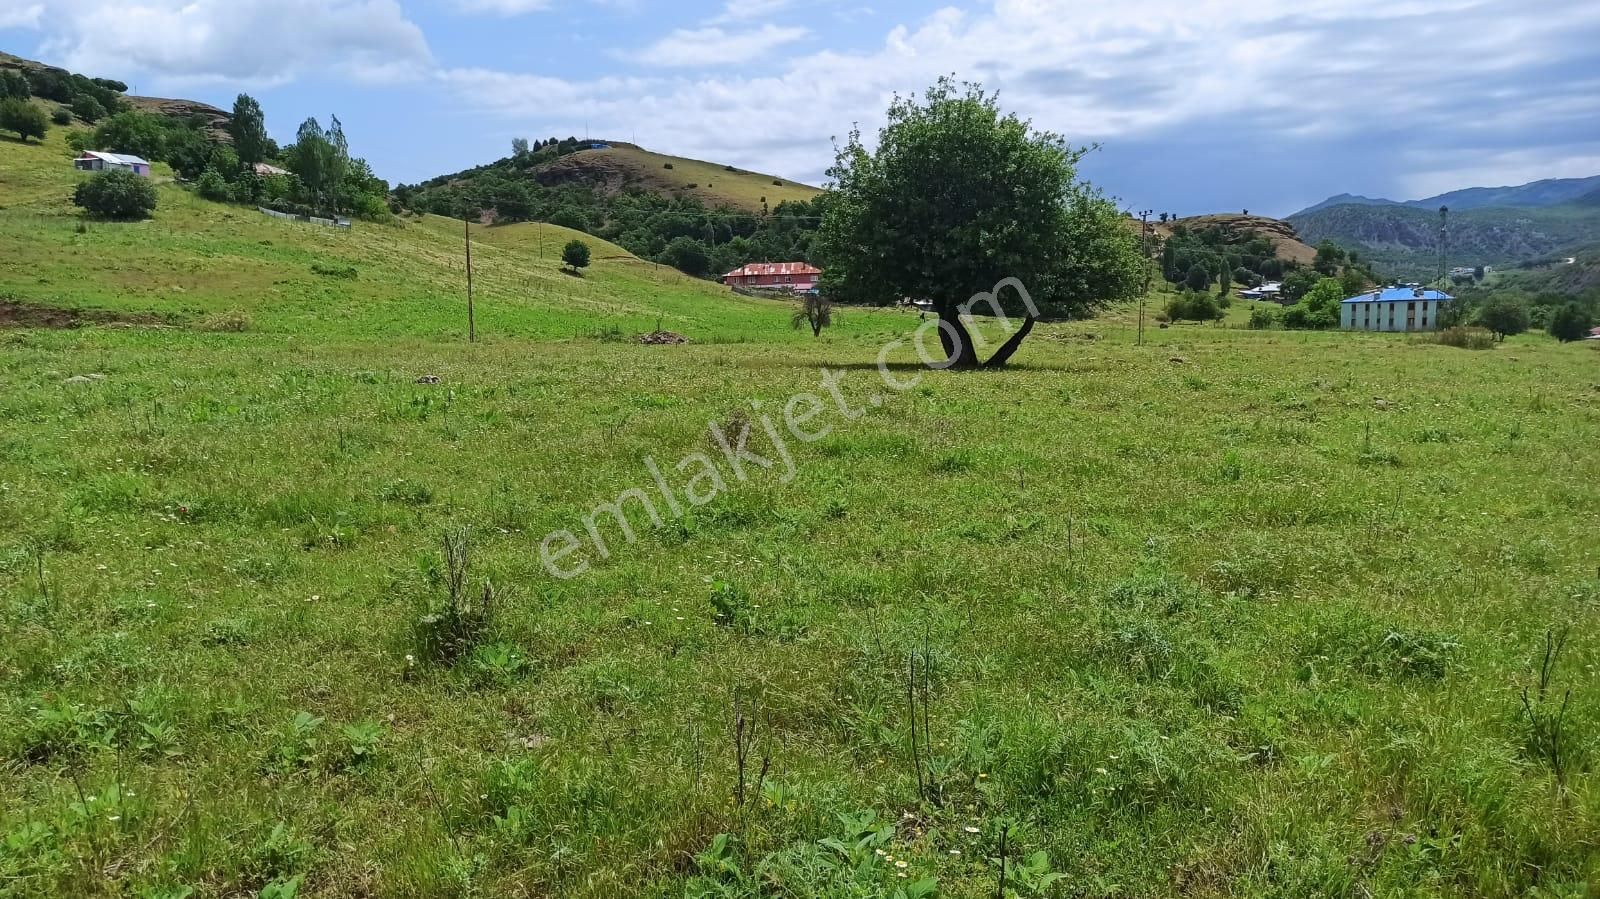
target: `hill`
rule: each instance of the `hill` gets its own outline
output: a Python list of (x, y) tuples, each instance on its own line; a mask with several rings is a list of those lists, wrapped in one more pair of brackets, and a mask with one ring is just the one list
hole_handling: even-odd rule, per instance
[[(1494, 207), (1471, 209), (1450, 215), (1449, 262), (1453, 265), (1485, 265), (1502, 266), (1550, 255), (1600, 238), (1600, 206), (1565, 205), (1544, 207)], [(1379, 206), (1347, 204), (1291, 216), (1288, 220), (1305, 240), (1313, 244), (1329, 239), (1349, 249), (1358, 249), (1385, 274), (1405, 278), (1424, 278), (1437, 272), (1439, 217), (1437, 211), (1393, 205)]]
[(66, 69), (0, 51), (0, 70), (14, 70), (32, 76), (33, 81), (43, 77), (44, 81), (35, 86), (35, 93), (61, 103), (69, 102), (70, 96), (64, 92), (50, 98), (49, 93), (57, 91), (71, 91), (74, 83), (91, 82), (102, 88), (108, 88), (132, 109), (177, 120), (187, 120), (197, 116), (205, 120), (205, 128), (212, 137), (219, 140), (231, 140), (226, 130), (232, 114), (212, 105), (193, 100), (126, 95), (126, 84), (105, 79), (96, 79), (72, 73)]
[(579, 151), (532, 170), (533, 177), (543, 185), (584, 184), (613, 194), (633, 189), (677, 197), (691, 197), (710, 207), (726, 207), (757, 213), (788, 201), (809, 201), (821, 192), (818, 188), (767, 175), (720, 164), (657, 153), (624, 142), (605, 142), (606, 148)]
[(1194, 231), (1217, 227), (1230, 236), (1239, 237), (1252, 233), (1272, 241), (1276, 258), (1288, 263), (1310, 265), (1315, 259), (1315, 249), (1302, 240), (1293, 225), (1287, 221), (1261, 216), (1240, 214), (1218, 213), (1171, 220), (1165, 223), (1153, 223), (1156, 234), (1164, 239), (1170, 236), (1176, 226), (1182, 225)]
[[(0, 142), (0, 244), (6, 247), (6, 265), (0, 268), (0, 296), (15, 303), (165, 320), (196, 327), (212, 316), (239, 314), (256, 329), (278, 332), (432, 336), (459, 333), (465, 325), (461, 222), (429, 215), (403, 218), (391, 224), (358, 223), (347, 232), (269, 218), (249, 208), (207, 202), (172, 182), (166, 165), (155, 165), (160, 205), (152, 221), (130, 224), (91, 222), (80, 227), (69, 198), (79, 176), (72, 168), (66, 128), (54, 128), (42, 143)], [(782, 305), (734, 296), (725, 288), (641, 261), (624, 249), (590, 235), (553, 225), (473, 226), (479, 326), (485, 333), (571, 340), (608, 328), (626, 334), (648, 332), (660, 324), (698, 339), (746, 339), (757, 332), (776, 340), (795, 340)], [(594, 265), (580, 278), (560, 272), (559, 247), (574, 238), (591, 244)]]
[(1337, 195), (1294, 214), (1291, 219), (1332, 207), (1346, 205), (1377, 206), (1395, 206), (1436, 211), (1443, 205), (1455, 212), (1491, 207), (1539, 207), (1563, 205), (1574, 201), (1586, 194), (1600, 189), (1600, 176), (1575, 179), (1547, 179), (1516, 186), (1466, 188), (1419, 200), (1399, 201), (1346, 194)]

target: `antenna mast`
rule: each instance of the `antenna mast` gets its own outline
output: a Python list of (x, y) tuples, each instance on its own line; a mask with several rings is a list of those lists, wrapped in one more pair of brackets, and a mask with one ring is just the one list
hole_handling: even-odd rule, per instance
[(1438, 256), (1438, 269), (1437, 280), (1442, 282), (1446, 279), (1448, 272), (1448, 242), (1449, 238), (1448, 223), (1448, 216), (1449, 210), (1447, 206), (1441, 206), (1439, 211), (1440, 215)]

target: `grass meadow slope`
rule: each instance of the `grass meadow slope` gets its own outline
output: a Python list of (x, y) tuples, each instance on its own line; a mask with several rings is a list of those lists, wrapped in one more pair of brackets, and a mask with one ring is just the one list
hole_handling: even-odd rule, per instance
[[(535, 224), (474, 231), (481, 343), (465, 343), (459, 222), (426, 220), (332, 232), (205, 203), (168, 184), (151, 223), (78, 227), (60, 202), (73, 181), (58, 134), (42, 146), (0, 142), (0, 305), (80, 310), (82, 327), (0, 329), (0, 896), (990, 897), (1008, 896), (1586, 896), (1599, 876), (1600, 644), (1600, 352), (1529, 335), (1477, 353), (1381, 335), (1257, 332), (1207, 325), (1154, 330), (1136, 347), (1130, 313), (1039, 328), (1009, 371), (938, 374), (887, 392), (875, 360), (918, 323), (915, 314), (846, 310), (820, 341), (790, 328), (785, 305), (740, 298), (594, 243), (595, 265), (581, 279), (559, 272), (560, 229)], [(600, 515), (611, 558), (580, 547), (587, 574), (555, 579), (540, 562), (540, 542), (632, 488), (654, 491), (648, 456), (681, 498), (694, 453), (714, 464), (726, 489), (709, 503), (652, 523), (631, 501), (636, 542)], [(805, 392), (820, 397), (815, 442), (791, 441), (792, 479), (781, 462), (737, 477), (707, 425), (753, 422), (752, 452), (779, 458), (759, 422)], [(457, 591), (444, 542), (465, 528), (469, 562)], [(903, 343), (887, 352), (902, 383), (919, 375)], [(691, 344), (638, 345), (659, 322)]]

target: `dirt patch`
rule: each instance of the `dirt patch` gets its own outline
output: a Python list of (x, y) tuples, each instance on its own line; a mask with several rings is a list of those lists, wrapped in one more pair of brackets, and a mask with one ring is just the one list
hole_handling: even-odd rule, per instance
[(171, 324), (157, 315), (146, 313), (119, 313), (101, 310), (81, 310), (65, 309), (43, 305), (0, 299), (0, 328), (72, 329), (90, 325), (115, 326), (165, 326)]
[(638, 339), (641, 344), (652, 345), (678, 345), (688, 343), (688, 338), (680, 334), (662, 330), (658, 330), (648, 334), (640, 335)]

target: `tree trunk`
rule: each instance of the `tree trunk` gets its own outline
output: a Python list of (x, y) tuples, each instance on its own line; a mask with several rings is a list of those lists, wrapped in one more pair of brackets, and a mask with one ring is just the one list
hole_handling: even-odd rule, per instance
[(1027, 316), (1024, 323), (988, 361), (983, 364), (983, 368), (1000, 368), (1005, 366), (1034, 327), (1037, 319), (1031, 316)]
[(967, 369), (976, 368), (980, 365), (972, 338), (960, 317), (960, 314), (954, 303), (940, 308), (940, 325), (938, 329), (942, 346), (946, 355), (946, 361), (938, 368), (955, 369)]

